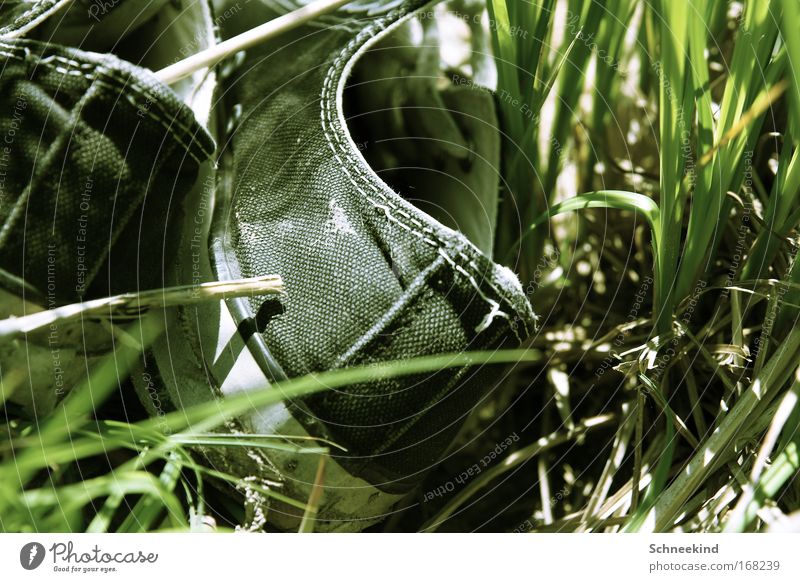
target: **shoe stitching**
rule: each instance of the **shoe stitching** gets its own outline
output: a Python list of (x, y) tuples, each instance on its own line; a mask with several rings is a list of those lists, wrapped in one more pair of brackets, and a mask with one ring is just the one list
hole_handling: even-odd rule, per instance
[[(50, 59), (60, 61), (65, 64), (78, 68), (87, 69), (94, 71), (99, 71), (105, 77), (114, 81), (120, 85), (120, 88), (132, 90), (146, 100), (153, 95), (148, 95), (144, 87), (140, 86), (135, 80), (127, 79), (118, 75), (120, 71), (117, 69), (110, 68), (103, 64), (86, 63), (67, 58), (61, 55), (49, 55), (38, 62), (45, 63)], [(182, 123), (177, 117), (173, 124), (186, 133), (191, 133), (191, 129), (190, 125)], [(159, 101), (152, 103), (159, 108), (160, 112), (167, 121), (171, 117), (169, 113), (163, 109)], [(77, 74), (70, 71), (56, 67), (56, 70), (68, 74)], [(88, 74), (83, 74), (87, 78), (94, 78), (94, 75)], [(128, 93), (124, 94), (129, 97)]]
[[(501, 316), (510, 319), (508, 315), (500, 310), (499, 303), (485, 294), (477, 282), (475, 275), (480, 276), (480, 270), (475, 261), (461, 250), (447, 252), (448, 244), (441, 240), (436, 232), (396, 204), (373, 181), (346, 145), (342, 143), (332, 116), (334, 97), (333, 85), (336, 77), (345, 58), (351, 58), (355, 48), (385, 29), (390, 24), (409, 12), (405, 9), (398, 9), (375, 21), (350, 41), (330, 66), (323, 83), (321, 117), (324, 136), (336, 159), (350, 181), (365, 198), (377, 209), (383, 210), (387, 218), (418, 237), (425, 243), (432, 246), (450, 262), (459, 273), (466, 278), (484, 300), (490, 305), (491, 309), (478, 327), (477, 332), (486, 330), (495, 316)], [(380, 197), (383, 203), (372, 198), (356, 181), (348, 168), (352, 167), (357, 175), (373, 193)], [(502, 299), (513, 306), (513, 302), (489, 280), (484, 277), (484, 282)], [(521, 321), (526, 333), (530, 333), (527, 322), (522, 316)], [(392, 210), (400, 215), (408, 224), (392, 215)], [(457, 256), (465, 265), (460, 265), (453, 260)], [(345, 163), (339, 155), (337, 148), (349, 163)], [(521, 342), (514, 325), (512, 329)], [(336, 145), (331, 139), (332, 132)]]
[[(119, 89), (121, 93), (129, 103), (136, 107), (166, 130), (187, 152), (197, 163), (203, 163), (206, 158), (200, 158), (193, 150), (195, 145), (207, 158), (212, 152), (194, 137), (191, 128), (180, 121), (177, 116), (170, 116), (163, 108), (158, 99), (152, 100), (155, 95), (147, 95), (135, 80), (125, 80), (115, 75), (117, 71), (102, 64), (82, 63), (65, 58), (58, 55), (51, 55), (45, 58), (37, 57), (35, 63), (44, 67), (60, 73), (83, 77), (87, 80), (113, 90)], [(91, 68), (96, 74), (86, 73), (82, 71), (66, 69), (50, 62), (46, 59), (57, 60), (81, 69)], [(25, 57), (18, 53), (11, 53), (0, 51), (0, 55), (26, 63)], [(147, 100), (158, 109), (157, 113), (136, 99), (137, 96)], [(0, 44), (4, 48), (16, 51), (16, 47)], [(106, 80), (114, 81), (111, 84)]]
[(19, 37), (37, 26), (58, 11), (70, 1), (68, 0), (42, 0), (32, 5), (22, 13), (13, 22), (0, 28), (0, 37), (11, 38)]

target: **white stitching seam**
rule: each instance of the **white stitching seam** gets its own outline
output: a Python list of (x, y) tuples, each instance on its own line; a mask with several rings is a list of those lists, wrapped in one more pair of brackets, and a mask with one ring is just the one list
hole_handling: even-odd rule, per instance
[[(197, 144), (204, 153), (204, 149), (198, 141), (191, 139), (191, 129), (180, 122), (177, 117), (170, 118), (157, 101), (154, 102), (160, 114), (156, 114), (148, 107), (142, 107), (141, 103), (136, 100), (137, 95), (149, 100), (150, 96), (141, 91), (135, 82), (124, 80), (114, 75), (115, 71), (101, 64), (83, 63), (65, 58), (58, 55), (51, 55), (47, 57), (37, 59), (36, 63), (61, 73), (76, 76), (81, 76), (88, 80), (99, 84), (110, 89), (124, 89), (122, 93), (127, 101), (144, 112), (149, 117), (170, 133), (175, 140), (179, 143), (196, 162), (203, 163), (204, 159), (199, 158), (192, 150), (192, 144)], [(48, 60), (57, 60), (77, 68), (90, 68), (115, 83), (109, 83), (104, 81), (99, 74), (94, 75), (75, 70), (66, 69), (53, 64)], [(24, 62), (26, 59), (21, 54), (0, 51), (0, 56), (11, 58)], [(188, 141), (174, 130), (175, 126), (180, 133), (189, 135)], [(14, 50), (14, 46), (0, 45), (7, 49)]]
[[(476, 334), (486, 330), (496, 315), (510, 320), (509, 315), (502, 311), (498, 302), (486, 296), (474, 276), (481, 273), (474, 260), (461, 251), (457, 251), (457, 255), (466, 265), (457, 264), (446, 250), (448, 245), (441, 241), (435, 231), (401, 208), (393, 201), (374, 183), (347, 146), (343, 144), (335, 127), (332, 112), (335, 100), (333, 86), (336, 75), (344, 58), (352, 56), (354, 48), (384, 29), (392, 22), (403, 15), (403, 10), (392, 12), (363, 29), (358, 35), (351, 40), (333, 62), (327, 73), (323, 83), (321, 115), (323, 134), (337, 161), (355, 188), (374, 206), (384, 212), (387, 218), (418, 237), (425, 243), (436, 248), (439, 253), (454, 266), (455, 270), (465, 277), (491, 308), (476, 329)], [(380, 197), (383, 203), (374, 199), (356, 182), (347, 165), (337, 153), (337, 149), (351, 165), (357, 176), (373, 193)], [(505, 295), (490, 281), (483, 277), (487, 285), (501, 298)], [(393, 210), (412, 224), (404, 224), (404, 221), (392, 215)], [(527, 322), (521, 318), (526, 334), (529, 333)], [(518, 339), (522, 341), (516, 330), (515, 326), (511, 326)], [(336, 144), (332, 142), (330, 134), (334, 136)], [(464, 266), (475, 272), (470, 273)]]

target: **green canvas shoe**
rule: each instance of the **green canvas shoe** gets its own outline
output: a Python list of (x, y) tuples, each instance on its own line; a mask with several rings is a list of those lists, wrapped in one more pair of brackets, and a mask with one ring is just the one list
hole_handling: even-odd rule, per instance
[[(392, 3), (358, 2), (226, 63), (215, 106), (220, 132), (217, 167), (206, 166), (195, 190), (182, 207), (182, 227), (164, 285), (187, 284), (272, 274), (281, 275), (287, 291), (279, 298), (257, 297), (171, 310), (166, 333), (151, 352), (149, 370), (137, 389), (152, 415), (267, 386), (309, 373), (429, 355), (516, 346), (534, 330), (535, 317), (514, 273), (490, 260), (495, 225), (500, 145), (492, 95), (475, 87), (458, 87), (443, 76), (425, 43), (435, 32), (414, 14), (426, 9), (421, 1)], [(355, 531), (381, 520), (446, 453), (464, 420), (493, 386), (501, 371), (491, 367), (470, 366), (355, 385), (261, 409), (228, 424), (227, 431), (300, 437), (327, 438), (345, 449), (332, 448), (315, 527), (317, 531)], [(304, 503), (308, 499), (318, 466), (318, 457), (274, 450), (214, 447), (204, 451), (209, 463), (240, 477), (252, 512), (251, 528), (297, 529), (303, 510), (265, 499), (247, 483), (259, 483)], [(252, 3), (224, 20), (225, 34), (234, 34), (275, 16), (264, 3)]]
[[(192, 188), (202, 166), (211, 158), (215, 145), (206, 129), (215, 75), (201, 70), (170, 89), (150, 72), (183, 57), (176, 47), (184, 47), (190, 41), (203, 48), (214, 41), (210, 4), (195, 2), (183, 9), (171, 3), (136, 34), (137, 40), (159, 38), (137, 47), (123, 32), (117, 11), (123, 14), (136, 2), (117, 2), (102, 26), (116, 29), (119, 56), (95, 51), (107, 48), (88, 41), (80, 48), (58, 44), (53, 22), (67, 21), (72, 35), (79, 29), (78, 22), (85, 24), (85, 39), (97, 23), (77, 1), (64, 13), (64, 2), (10, 3), (0, 15), (0, 103), (3, 113), (0, 123), (0, 318), (25, 316), (113, 293), (151, 289), (162, 281), (160, 270), (152, 266), (161, 259), (163, 235), (168, 229), (170, 212)], [(93, 320), (54, 323), (21, 338), (7, 335), (14, 322), (4, 321), (0, 331), (0, 369), (3, 391), (1, 399), (20, 405), (28, 416), (47, 414), (85, 375), (88, 368), (114, 346), (109, 326)]]

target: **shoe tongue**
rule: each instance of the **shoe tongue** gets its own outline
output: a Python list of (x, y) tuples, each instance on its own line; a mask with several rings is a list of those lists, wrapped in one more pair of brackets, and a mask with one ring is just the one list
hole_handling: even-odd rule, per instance
[(361, 152), (374, 171), (395, 190), (418, 208), (446, 227), (461, 233), (490, 259), (493, 252), (499, 196), (500, 139), (494, 101), (491, 93), (474, 85), (457, 85), (441, 73), (437, 32), (426, 21), (424, 35), (408, 24), (364, 54), (355, 66), (344, 100), (350, 131)]

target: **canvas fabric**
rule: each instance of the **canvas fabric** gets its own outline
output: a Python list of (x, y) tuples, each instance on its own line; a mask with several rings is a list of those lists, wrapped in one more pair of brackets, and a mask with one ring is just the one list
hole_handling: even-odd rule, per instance
[[(334, 16), (250, 51), (236, 73), (219, 87), (225, 101), (230, 130), (223, 143), (220, 183), (228, 184), (218, 192), (218, 237), (230, 241), (232, 252), (220, 267), (250, 276), (278, 273), (283, 277), (287, 291), (279, 300), (256, 298), (249, 300), (250, 319), (286, 378), (313, 372), (442, 354), (516, 346), (534, 330), (534, 314), (514, 275), (485, 256), (460, 233), (443, 226), (387, 186), (368, 165), (350, 136), (341, 100), (348, 74), (359, 54), (426, 3), (410, 1), (376, 15), (366, 10), (339, 23)], [(348, 449), (332, 454), (347, 469), (378, 484), (399, 488), (414, 482), (443, 455), (466, 418), (492, 387), (497, 367), (449, 367), (438, 372), (398, 377), (332, 390), (301, 400), (289, 410), (312, 434), (325, 435)]]
[[(0, 38), (0, 179), (0, 269), (26, 282), (50, 307), (118, 290), (122, 280), (136, 286), (137, 256), (142, 246), (120, 250), (115, 266), (107, 260), (121, 233), (134, 218), (140, 223), (139, 232), (163, 233), (165, 200), (180, 201), (196, 179), (198, 165), (212, 155), (214, 144), (207, 132), (195, 120), (192, 111), (149, 72), (113, 57), (31, 40)], [(103, 269), (102, 283), (91, 286)], [(146, 245), (152, 236), (136, 236)], [(146, 281), (139, 281), (138, 287), (148, 287)], [(157, 247), (145, 251), (158, 253)]]

